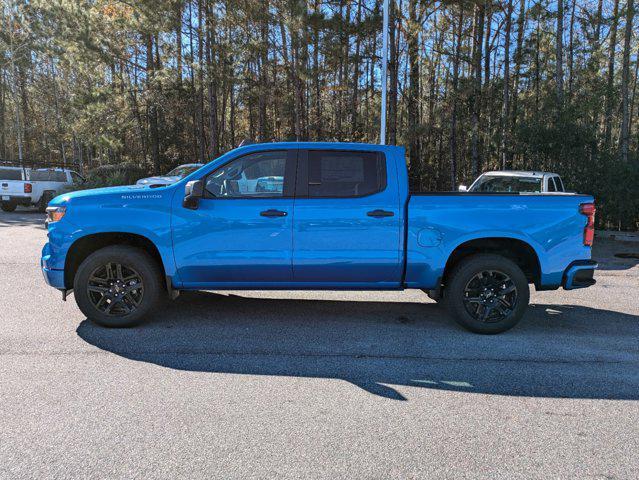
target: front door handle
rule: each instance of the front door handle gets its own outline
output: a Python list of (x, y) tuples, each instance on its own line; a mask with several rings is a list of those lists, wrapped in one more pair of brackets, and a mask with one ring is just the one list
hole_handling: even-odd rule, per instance
[(390, 217), (394, 216), (394, 212), (390, 211), (380, 210), (382, 209), (378, 209), (371, 211), (367, 212), (367, 215), (371, 217), (377, 218)]
[(287, 212), (274, 209), (270, 209), (265, 211), (260, 212), (260, 215), (266, 217), (283, 217), (287, 215)]

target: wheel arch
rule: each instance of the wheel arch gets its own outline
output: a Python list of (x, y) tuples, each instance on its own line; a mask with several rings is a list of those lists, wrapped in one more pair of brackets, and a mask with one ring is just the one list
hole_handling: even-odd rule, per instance
[(162, 273), (162, 279), (166, 288), (166, 269), (161, 254), (155, 243), (146, 236), (134, 233), (126, 232), (103, 232), (99, 233), (89, 234), (75, 240), (68, 250), (65, 258), (64, 277), (65, 288), (72, 289), (75, 276), (80, 265), (88, 256), (97, 251), (108, 246), (117, 245), (126, 245), (139, 248), (147, 253), (156, 261), (160, 268)]
[(458, 263), (472, 255), (482, 253), (492, 253), (509, 259), (518, 265), (524, 273), (529, 283), (533, 283), (537, 288), (540, 285), (542, 272), (540, 260), (538, 253), (531, 244), (521, 239), (510, 237), (481, 237), (464, 241), (455, 247), (450, 254), (445, 265), (442, 279), (442, 283), (445, 285), (448, 277)]

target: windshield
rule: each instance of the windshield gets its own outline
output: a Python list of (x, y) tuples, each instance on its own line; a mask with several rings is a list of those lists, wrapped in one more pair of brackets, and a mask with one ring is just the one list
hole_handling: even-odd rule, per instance
[(542, 192), (542, 178), (530, 177), (487, 176), (481, 176), (469, 191), (476, 192), (491, 192), (504, 193), (527, 192)]
[(188, 175), (194, 171), (200, 168), (200, 166), (179, 166), (167, 173), (166, 176), (176, 176), (182, 178)]

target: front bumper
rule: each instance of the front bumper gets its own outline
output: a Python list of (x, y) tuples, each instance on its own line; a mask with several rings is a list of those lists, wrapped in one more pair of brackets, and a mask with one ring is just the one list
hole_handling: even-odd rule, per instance
[(589, 287), (595, 284), (596, 280), (593, 278), (595, 269), (598, 268), (597, 262), (593, 260), (580, 260), (571, 263), (564, 273), (563, 278), (562, 285), (564, 289), (569, 290)]
[(42, 268), (43, 275), (46, 283), (54, 288), (62, 290), (65, 289), (64, 278), (64, 270), (58, 270), (50, 269), (43, 267)]
[(51, 260), (51, 251), (48, 242), (43, 249), (41, 260), (41, 268), (46, 283), (51, 286), (58, 289), (65, 289), (64, 270), (51, 268), (50, 262)]

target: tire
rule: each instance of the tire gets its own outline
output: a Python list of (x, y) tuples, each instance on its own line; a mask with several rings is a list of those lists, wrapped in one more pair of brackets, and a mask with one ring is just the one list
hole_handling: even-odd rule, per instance
[(53, 193), (49, 191), (44, 191), (37, 205), (37, 208), (40, 213), (45, 213), (47, 207), (49, 203), (54, 197), (54, 193)]
[(457, 265), (449, 277), (446, 288), (445, 303), (457, 322), (466, 329), (479, 334), (494, 334), (504, 332), (515, 326), (520, 320), (525, 312), (529, 302), (530, 292), (526, 276), (516, 264), (507, 258), (493, 254), (478, 254), (466, 258)]
[(160, 267), (157, 262), (141, 249), (123, 245), (117, 245), (103, 248), (89, 255), (80, 265), (74, 279), (74, 294), (77, 305), (85, 316), (90, 320), (105, 327), (116, 328), (132, 327), (138, 324), (158, 305), (163, 287)]
[(13, 212), (16, 210), (17, 206), (17, 204), (13, 202), (5, 202), (1, 204), (1, 207), (2, 211), (7, 212)]

